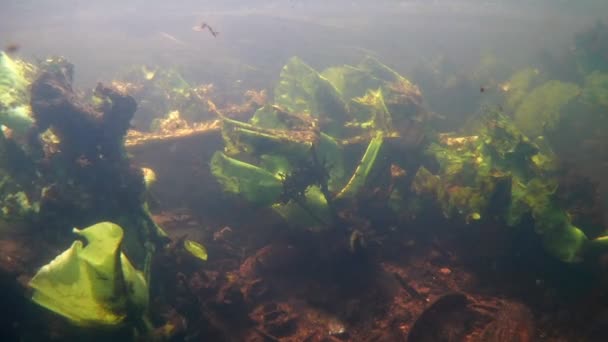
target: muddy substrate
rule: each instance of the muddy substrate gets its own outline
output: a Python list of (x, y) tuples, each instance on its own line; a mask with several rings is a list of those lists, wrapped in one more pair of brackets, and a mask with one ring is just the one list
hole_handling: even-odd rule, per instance
[[(499, 227), (469, 226), (449, 226), (441, 219), (416, 220), (417, 225), (377, 229), (364, 248), (353, 252), (347, 228), (321, 231), (293, 230), (267, 212), (240, 209), (239, 220), (230, 225), (206, 224), (204, 219), (185, 209), (174, 212), (163, 212), (156, 217), (177, 242), (158, 255), (155, 266), (152, 312), (156, 313), (156, 323), (171, 322), (173, 340), (254, 341), (596, 341), (603, 341), (608, 311), (608, 298), (595, 269), (586, 265), (564, 266), (544, 255), (533, 235), (501, 233)], [(178, 245), (183, 236), (205, 243), (209, 252), (209, 260), (203, 263), (184, 252)]]
[[(544, 255), (533, 234), (506, 234), (497, 227), (475, 225), (449, 226), (441, 219), (417, 219), (415, 225), (377, 228), (363, 247), (352, 251), (349, 228), (318, 231), (289, 228), (272, 213), (219, 201), (224, 210), (211, 219), (204, 210), (178, 209), (157, 212), (155, 218), (166, 230), (174, 241), (156, 255), (153, 268), (150, 314), (158, 335), (172, 341), (531, 341), (604, 341), (608, 322), (606, 283), (596, 268), (587, 265), (565, 266)], [(128, 340), (130, 335), (90, 331), (73, 327), (59, 317), (31, 303), (25, 285), (36, 268), (61, 250), (34, 236), (13, 235), (0, 240), (1, 299), (0, 333), (3, 341), (72, 340), (82, 338), (89, 340)], [(181, 243), (184, 237), (204, 243), (210, 258), (204, 262), (187, 253)]]

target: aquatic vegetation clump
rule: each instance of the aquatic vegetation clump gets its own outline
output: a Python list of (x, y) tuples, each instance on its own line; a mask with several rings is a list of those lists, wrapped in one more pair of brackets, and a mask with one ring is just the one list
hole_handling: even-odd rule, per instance
[(281, 179), (264, 169), (229, 157), (218, 150), (214, 155), (211, 161), (211, 169), (212, 173), (220, 183), (225, 191), (241, 195), (251, 203), (256, 205), (267, 206), (277, 201), (281, 194), (282, 188)]
[(29, 85), (31, 84), (36, 68), (32, 65), (20, 60), (14, 60), (5, 53), (0, 51), (0, 124), (5, 126), (22, 136), (33, 126), (34, 122), (29, 104)]
[[(360, 123), (369, 122), (375, 116), (374, 111), (370, 112), (356, 105), (363, 103), (381, 105), (389, 113), (391, 120), (399, 121), (404, 119), (419, 120), (426, 112), (422, 110), (422, 95), (420, 89), (409, 80), (376, 59), (368, 56), (358, 66), (351, 66), (347, 65), (329, 68), (321, 73), (325, 76), (338, 91), (344, 101), (348, 104), (353, 115)], [(378, 98), (382, 98), (382, 104), (378, 103)]]
[(86, 240), (86, 245), (80, 240), (73, 242), (71, 246), (38, 271), (29, 284), (34, 290), (32, 301), (68, 319), (76, 325), (116, 327), (122, 324), (131, 324), (139, 328), (145, 328), (144, 317), (149, 301), (148, 286), (143, 273), (135, 268), (121, 249), (121, 243), (123, 239), (123, 231), (121, 227), (109, 222), (102, 222), (81, 230), (74, 228), (74, 233)]
[(564, 111), (569, 103), (579, 96), (581, 92), (580, 87), (576, 84), (551, 80), (532, 90), (521, 102), (514, 114), (515, 121), (519, 128), (528, 136), (533, 137), (543, 135), (545, 131), (554, 129), (559, 123), (563, 116), (567, 114)]
[(574, 40), (575, 50), (574, 52), (579, 72), (584, 75), (595, 71), (608, 72), (608, 62), (606, 58), (608, 55), (608, 25), (601, 21), (598, 21), (594, 26), (577, 34)]
[(173, 113), (179, 113), (179, 116), (189, 124), (206, 120), (214, 117), (207, 100), (214, 91), (213, 85), (209, 84), (194, 86), (183, 77), (181, 72), (175, 68), (165, 68), (146, 66), (134, 66), (125, 70), (116, 80), (112, 82), (112, 86), (124, 92), (128, 92), (138, 103), (138, 111), (134, 118), (135, 126), (141, 131), (162, 131), (161, 123)]
[(530, 90), (539, 86), (543, 78), (540, 71), (535, 68), (527, 68), (518, 71), (512, 75), (508, 81), (500, 85), (502, 91), (506, 94), (505, 98), (506, 108), (510, 110), (515, 111), (519, 106), (528, 94)]
[(605, 115), (608, 114), (608, 73), (596, 71), (586, 76), (582, 93), (581, 102), (590, 107), (598, 109)]
[(343, 135), (341, 123), (347, 121), (349, 116), (345, 104), (340, 97), (337, 91), (328, 80), (297, 57), (290, 59), (286, 65), (282, 69), (278, 85), (274, 88), (274, 103), (287, 111), (292, 113), (305, 114), (318, 118), (323, 117), (329, 119), (320, 123), (322, 130), (327, 133), (333, 136), (339, 136)]
[(499, 113), (490, 113), (483, 118), (484, 125), (472, 137), (440, 136), (439, 141), (430, 145), (426, 152), (438, 162), (439, 170), (435, 175), (423, 166), (418, 170), (412, 186), (415, 192), (424, 196), (429, 196), (438, 203), (446, 217), (453, 218), (459, 217), (468, 222), (479, 220), (497, 220), (511, 226), (521, 225), (525, 217), (532, 217), (534, 229), (540, 237), (548, 253), (565, 262), (574, 262), (580, 260), (593, 242), (589, 240), (585, 232), (586, 227), (577, 227), (572, 223), (568, 210), (556, 196), (559, 183), (557, 171), (557, 160), (551, 151), (527, 138), (508, 118)]
[(72, 87), (74, 69), (72, 64), (60, 57), (53, 57), (40, 63), (36, 77), (28, 85), (26, 106), (31, 107), (31, 125), (28, 130), (26, 139), (5, 129), (0, 137), (0, 209), (0, 221), (24, 223), (25, 227), (44, 227), (44, 232), (56, 237), (65, 227), (85, 226), (94, 222), (107, 221), (117, 222), (126, 228), (123, 246), (137, 265), (146, 269), (155, 246), (163, 240), (164, 234), (151, 218), (145, 203), (146, 184), (142, 170), (132, 166), (124, 147), (124, 139), (137, 105), (133, 98), (114, 88), (100, 84), (93, 90), (94, 104), (87, 103)]
[(291, 223), (306, 226), (331, 226), (337, 215), (336, 205), (341, 202), (355, 201), (375, 187), (386, 189), (386, 181), (372, 176), (383, 171), (390, 175), (387, 149), (388, 141), (413, 145), (420, 142), (422, 135), (415, 123), (425, 120), (420, 90), (408, 80), (375, 59), (367, 58), (357, 66), (345, 66), (330, 68), (320, 74), (298, 58), (291, 58), (282, 70), (279, 83), (275, 89), (275, 102), (259, 108), (248, 123), (227, 118), (220, 113), (225, 147), (223, 152), (216, 152), (211, 163), (212, 172), (225, 191), (242, 197), (252, 203), (262, 206), (269, 206)]

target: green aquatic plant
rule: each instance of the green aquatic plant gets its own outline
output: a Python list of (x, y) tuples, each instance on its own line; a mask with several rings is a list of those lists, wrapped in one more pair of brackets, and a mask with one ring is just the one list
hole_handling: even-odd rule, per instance
[(348, 120), (348, 114), (345, 103), (340, 97), (337, 91), (329, 81), (320, 74), (297, 57), (292, 57), (281, 71), (280, 78), (278, 84), (274, 90), (274, 103), (290, 112), (307, 114), (317, 118), (322, 118), (322, 127), (325, 132), (333, 136), (340, 136), (344, 134), (342, 123)]
[(81, 230), (73, 229), (75, 233), (86, 240), (86, 244), (79, 240), (72, 243), (70, 247), (38, 271), (29, 284), (34, 290), (32, 300), (38, 304), (68, 319), (76, 325), (116, 327), (126, 323), (145, 328), (145, 312), (148, 306), (148, 287), (143, 273), (135, 269), (127, 257), (121, 250), (121, 243), (123, 239), (123, 231), (121, 227), (109, 222), (102, 222)]
[(333, 219), (328, 200), (322, 190), (317, 186), (311, 185), (304, 189), (302, 196), (288, 200), (283, 203), (276, 203), (271, 206), (276, 212), (288, 222), (295, 223), (302, 226), (317, 226), (326, 227), (331, 225)]
[(413, 181), (412, 188), (415, 193), (434, 199), (439, 205), (446, 217), (453, 218), (460, 217), (467, 222), (484, 219), (494, 219), (505, 222), (509, 226), (521, 225), (524, 217), (531, 217), (535, 230), (540, 237), (547, 252), (565, 262), (575, 262), (581, 259), (589, 246), (600, 244), (588, 238), (584, 229), (573, 224), (568, 213), (568, 208), (559, 203), (556, 193), (558, 182), (555, 157), (550, 150), (533, 142), (520, 132), (508, 118), (498, 113), (490, 113), (482, 119), (483, 126), (477, 130), (476, 135), (464, 137), (445, 135), (427, 148), (427, 154), (433, 157), (439, 164), (439, 171), (434, 175), (424, 166), (419, 169)]
[(546, 250), (551, 254), (563, 261), (570, 262), (580, 261), (589, 241), (585, 233), (579, 228), (573, 225), (565, 209), (559, 207), (556, 202), (555, 195), (558, 185), (555, 179), (549, 178), (533, 178), (527, 183), (516, 182), (512, 189), (512, 200), (506, 218), (509, 225), (515, 225), (519, 223), (524, 215), (532, 215), (536, 232), (540, 235)]
[(604, 115), (608, 114), (608, 73), (596, 71), (586, 76), (582, 93), (582, 97), (581, 101), (588, 106), (598, 108), (604, 113)]
[(320, 74), (297, 58), (292, 58), (282, 70), (279, 82), (275, 89), (275, 103), (259, 108), (249, 122), (241, 122), (222, 116), (222, 134), (225, 145), (224, 151), (216, 153), (212, 161), (212, 172), (226, 192), (237, 194), (254, 204), (271, 207), (289, 222), (307, 226), (330, 226), (337, 216), (336, 204), (352, 202), (376, 186), (386, 187), (385, 181), (372, 177), (376, 170), (388, 172), (390, 165), (384, 151), (385, 141), (408, 135), (409, 131), (400, 132), (398, 127), (409, 127), (407, 123), (419, 119), (421, 98), (418, 88), (393, 70), (372, 58), (366, 58), (356, 66), (333, 67)]
[(29, 103), (29, 86), (31, 83), (35, 68), (31, 65), (19, 60), (14, 60), (5, 53), (0, 51), (0, 124), (9, 128), (19, 135), (24, 135), (34, 124)]
[(391, 132), (393, 128), (391, 115), (385, 103), (382, 90), (380, 88), (377, 90), (368, 90), (364, 96), (353, 98), (351, 103), (351, 107), (358, 120), (354, 125), (357, 125), (364, 130), (378, 130), (387, 133)]
[(379, 132), (370, 142), (360, 162), (357, 166), (351, 178), (342, 190), (336, 196), (337, 199), (352, 198), (362, 191), (371, 173), (373, 168), (377, 165), (376, 160), (377, 160), (384, 142), (384, 138), (383, 133)]
[(500, 85), (501, 90), (506, 93), (506, 108), (513, 111), (517, 109), (531, 89), (532, 89), (539, 85), (539, 82), (542, 78), (540, 71), (535, 68), (525, 68), (527, 69), (520, 70), (513, 74), (508, 81)]
[(210, 112), (210, 107), (206, 100), (208, 95), (213, 92), (212, 84), (196, 86), (186, 80), (182, 72), (176, 68), (163, 68), (156, 66), (135, 65), (126, 68), (116, 76), (113, 84), (127, 92), (138, 101), (138, 110), (133, 120), (138, 130), (149, 130), (156, 131), (161, 130), (160, 124), (169, 113), (178, 112), (185, 123), (193, 123), (211, 119), (216, 116)]
[(31, 202), (26, 193), (22, 191), (15, 192), (6, 194), (0, 201), (0, 221), (12, 221), (27, 220), (32, 218), (40, 212), (39, 203), (35, 202)]
[(345, 65), (326, 69), (322, 74), (338, 91), (344, 102), (348, 104), (352, 115), (362, 126), (366, 122), (371, 122), (375, 119), (373, 110), (367, 109), (361, 106), (367, 104), (373, 107), (380, 106), (377, 98), (382, 98), (382, 105), (389, 114), (384, 116), (389, 120), (418, 119), (422, 113), (422, 98), (420, 89), (409, 80), (376, 59), (368, 56), (356, 66)]
[(268, 206), (276, 202), (280, 197), (282, 190), (282, 185), (281, 178), (259, 167), (227, 156), (223, 153), (218, 151), (213, 156), (211, 160), (211, 169), (212, 173), (220, 183), (226, 192), (240, 195), (251, 203), (260, 206)]
[(521, 102), (514, 114), (515, 121), (519, 129), (528, 136), (533, 137), (543, 135), (546, 130), (551, 130), (557, 126), (565, 113), (563, 112), (567, 105), (579, 95), (581, 91), (578, 85), (561, 81), (551, 80), (538, 87), (534, 88)]

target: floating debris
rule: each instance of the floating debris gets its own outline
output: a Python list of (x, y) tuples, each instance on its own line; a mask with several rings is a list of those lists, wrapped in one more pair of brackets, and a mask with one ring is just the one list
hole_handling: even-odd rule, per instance
[(208, 30), (213, 37), (217, 37), (218, 34), (219, 36), (219, 32), (214, 30), (211, 26), (204, 22), (203, 22), (199, 25), (197, 25), (192, 28), (194, 31), (201, 32), (205, 30)]
[(443, 275), (449, 275), (453, 272), (448, 268), (444, 267), (444, 268), (439, 269), (439, 273)]

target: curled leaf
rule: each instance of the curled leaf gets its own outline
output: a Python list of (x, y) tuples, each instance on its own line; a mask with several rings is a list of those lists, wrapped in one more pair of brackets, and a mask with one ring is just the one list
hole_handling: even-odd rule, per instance
[(189, 253), (195, 257), (204, 261), (208, 260), (208, 256), (206, 248), (202, 245), (201, 244), (191, 240), (184, 240), (184, 247)]

